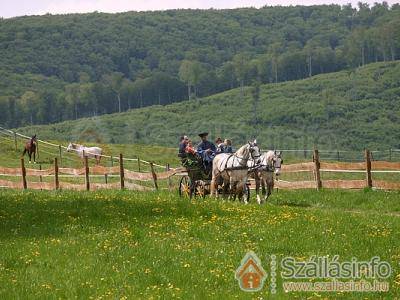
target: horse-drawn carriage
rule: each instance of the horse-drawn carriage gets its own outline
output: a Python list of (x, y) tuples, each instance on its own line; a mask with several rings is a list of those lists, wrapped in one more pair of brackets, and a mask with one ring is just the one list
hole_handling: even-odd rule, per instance
[[(203, 166), (201, 160), (198, 165), (185, 166), (187, 174), (182, 176), (180, 180), (179, 187), (179, 196), (184, 197), (190, 198), (195, 197), (203, 198), (211, 192), (211, 186), (212, 172)], [(218, 194), (224, 194), (224, 190), (227, 195), (229, 195), (234, 191), (231, 191), (229, 187), (224, 186), (224, 182), (219, 182)], [(250, 195), (249, 182), (245, 186), (245, 192), (248, 200)]]
[(206, 194), (210, 194), (211, 172), (205, 168), (201, 160), (197, 160), (190, 161), (186, 160), (182, 160), (182, 165), (186, 168), (187, 175), (183, 175), (180, 180), (179, 187), (179, 195), (182, 197), (187, 197), (192, 198), (193, 196), (198, 197), (204, 198)]
[[(260, 204), (265, 201), (271, 193), (274, 183), (274, 174), (278, 175), (280, 171), (282, 161), (280, 152), (270, 151), (262, 155), (255, 141), (243, 146), (235, 154), (220, 154), (214, 159), (213, 164), (209, 165), (205, 164), (202, 158), (197, 155), (190, 155), (182, 158), (182, 164), (188, 173), (181, 177), (179, 185), (179, 196), (188, 198), (197, 197), (203, 198), (208, 194), (218, 194), (227, 195), (234, 198), (238, 195), (239, 199), (247, 203), (250, 198), (250, 183), (248, 178), (254, 178), (256, 185), (257, 202)], [(260, 191), (261, 185), (264, 198), (261, 198)], [(213, 186), (218, 188), (213, 190)]]
[(211, 170), (205, 163), (205, 162), (200, 155), (188, 153), (181, 157), (181, 161), (182, 165), (186, 170), (187, 175), (183, 175), (180, 180), (179, 187), (179, 195), (182, 197), (187, 197), (192, 198), (193, 196), (202, 198), (210, 192), (210, 186), (212, 175)]
[[(250, 198), (250, 185), (248, 181), (242, 187), (231, 181), (225, 180), (223, 176), (219, 176), (215, 178), (215, 185), (212, 181), (213, 173), (213, 160), (207, 159), (205, 157), (198, 154), (190, 154), (190, 153), (181, 158), (182, 164), (185, 167), (187, 174), (181, 177), (179, 185), (179, 195), (182, 197), (199, 197), (203, 198), (208, 194), (213, 193), (212, 184), (213, 184), (217, 187), (214, 193), (236, 197), (238, 195), (246, 201)], [(224, 163), (225, 172), (244, 170), (247, 174), (247, 164), (236, 166), (231, 165), (230, 158), (233, 158), (233, 161), (238, 158), (237, 153), (233, 154), (219, 154), (218, 158), (226, 155), (228, 158), (227, 164)]]

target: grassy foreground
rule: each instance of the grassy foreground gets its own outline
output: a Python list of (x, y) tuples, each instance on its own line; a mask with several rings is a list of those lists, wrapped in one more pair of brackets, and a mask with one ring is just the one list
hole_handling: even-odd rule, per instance
[[(29, 298), (94, 298), (99, 299), (156, 298), (269, 298), (269, 276), (263, 290), (257, 293), (245, 293), (239, 289), (234, 273), (246, 251), (252, 250), (258, 254), (269, 273), (267, 255), (274, 254), (278, 257), (291, 256), (301, 259), (307, 259), (312, 255), (340, 255), (340, 260), (349, 260), (353, 257), (366, 261), (376, 255), (390, 262), (394, 272), (390, 278), (390, 292), (383, 294), (351, 294), (352, 298), (394, 298), (400, 295), (400, 235), (400, 192), (350, 191), (280, 191), (274, 194), (268, 204), (260, 207), (254, 204), (247, 205), (209, 199), (190, 202), (179, 199), (174, 193), (141, 193), (125, 191), (104, 191), (96, 193), (68, 192), (26, 192), (2, 190), (0, 197), (0, 299)], [(284, 293), (278, 279), (278, 293), (273, 299), (312, 298), (348, 298), (350, 294)]]

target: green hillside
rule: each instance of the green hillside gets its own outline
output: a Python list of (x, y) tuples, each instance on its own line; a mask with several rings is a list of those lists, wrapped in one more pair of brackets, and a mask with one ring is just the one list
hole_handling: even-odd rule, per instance
[(389, 6), (386, 2), (370, 5), (360, 2), (357, 8), (347, 5), (327, 5), (249, 8), (218, 10), (176, 10), (109, 14), (101, 13), (31, 16), (6, 19), (0, 19), (0, 125), (8, 127), (20, 127), (29, 124), (46, 124), (128, 110), (157, 104), (165, 105), (196, 97), (204, 97), (244, 85), (248, 85), (255, 80), (265, 83), (290, 81), (361, 66), (372, 62), (400, 60), (400, 4)]
[(37, 133), (41, 139), (85, 140), (106, 143), (127, 143), (156, 144), (170, 146), (175, 146), (179, 136), (185, 133), (196, 139), (198, 131), (205, 130), (211, 132), (211, 138), (218, 136), (232, 138), (235, 145), (256, 136), (264, 147), (294, 148), (299, 149), (316, 146), (328, 149), (377, 149), (400, 148), (400, 61), (371, 64), (354, 70), (320, 75), (308, 79), (282, 83), (261, 85), (258, 98), (255, 87), (246, 87), (243, 102), (240, 96), (240, 90), (236, 89), (198, 100), (194, 100), (163, 106), (153, 106), (121, 113), (60, 123), (51, 125), (27, 127), (19, 129), (26, 134)]

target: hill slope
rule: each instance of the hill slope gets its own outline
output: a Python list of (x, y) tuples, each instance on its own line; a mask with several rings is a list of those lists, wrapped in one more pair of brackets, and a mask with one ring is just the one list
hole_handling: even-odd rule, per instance
[[(367, 147), (374, 149), (400, 148), (400, 61), (395, 62), (370, 64), (359, 69), (315, 76), (309, 79), (275, 84), (261, 85), (259, 101), (255, 104), (252, 88), (245, 88), (245, 100), (241, 101), (239, 88), (198, 100), (194, 100), (163, 106), (155, 106), (133, 110), (119, 114), (106, 115), (94, 118), (88, 118), (51, 125), (22, 128), (22, 131), (28, 134), (35, 132), (43, 139), (94, 140), (101, 142), (158, 144), (171, 146), (176, 145), (179, 136), (185, 132), (197, 140), (196, 134), (203, 129), (211, 132), (211, 138), (218, 136), (232, 138), (235, 144), (242, 143), (252, 137), (257, 137), (264, 147), (297, 148), (317, 146), (321, 148), (360, 149)], [(253, 114), (256, 106), (257, 116)]]
[(192, 88), (192, 94), (203, 97), (231, 89), (243, 82), (248, 84), (257, 79), (264, 83), (278, 82), (300, 79), (319, 74), (333, 72), (373, 62), (400, 59), (400, 5), (396, 4), (390, 7), (385, 3), (376, 3), (370, 7), (366, 4), (359, 4), (358, 10), (348, 5), (322, 5), (310, 6), (247, 8), (227, 10), (174, 10), (154, 12), (131, 12), (116, 14), (105, 14), (101, 13), (35, 16), (6, 19), (0, 19), (0, 125), (8, 127), (19, 127), (28, 124), (47, 124), (158, 104), (171, 104), (188, 98), (188, 83)]

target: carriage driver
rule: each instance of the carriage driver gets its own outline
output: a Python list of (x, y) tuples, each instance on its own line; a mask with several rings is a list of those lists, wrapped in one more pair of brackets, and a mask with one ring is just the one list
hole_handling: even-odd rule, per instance
[(198, 152), (201, 153), (205, 152), (206, 153), (210, 156), (216, 152), (216, 146), (211, 142), (207, 140), (208, 133), (206, 132), (202, 132), (204, 133), (200, 133), (199, 136), (201, 138), (201, 142), (198, 144), (197, 149)]
[(201, 156), (205, 165), (206, 169), (210, 169), (212, 165), (212, 161), (215, 156), (216, 151), (216, 147), (213, 143), (208, 141), (207, 139), (208, 133), (204, 132), (199, 134), (200, 139), (201, 137), (201, 142), (199, 143), (197, 147), (197, 151)]

